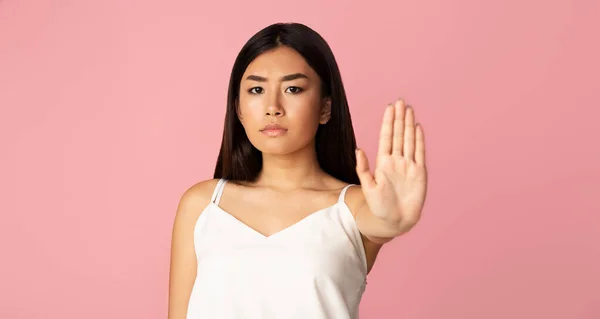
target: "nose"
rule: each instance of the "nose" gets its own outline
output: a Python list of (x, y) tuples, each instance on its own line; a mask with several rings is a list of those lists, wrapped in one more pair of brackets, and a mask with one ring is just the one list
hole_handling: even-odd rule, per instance
[(281, 104), (278, 94), (271, 94), (270, 98), (269, 96), (267, 103), (268, 102), (266, 110), (266, 115), (269, 116), (283, 116), (284, 114), (284, 110)]
[(267, 110), (266, 115), (273, 116), (279, 116), (283, 115), (283, 110), (275, 106), (271, 106), (267, 108)]

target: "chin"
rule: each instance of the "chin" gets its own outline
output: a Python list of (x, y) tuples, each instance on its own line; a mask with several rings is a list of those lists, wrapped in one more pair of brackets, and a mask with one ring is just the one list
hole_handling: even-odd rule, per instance
[(304, 139), (293, 136), (269, 137), (258, 136), (253, 136), (249, 139), (255, 148), (256, 148), (264, 154), (273, 155), (288, 155), (299, 151), (309, 146), (310, 142), (308, 141), (304, 141)]
[(295, 152), (297, 149), (288, 144), (283, 143), (279, 143), (282, 145), (261, 145), (258, 147), (254, 146), (264, 154), (273, 155), (287, 155)]

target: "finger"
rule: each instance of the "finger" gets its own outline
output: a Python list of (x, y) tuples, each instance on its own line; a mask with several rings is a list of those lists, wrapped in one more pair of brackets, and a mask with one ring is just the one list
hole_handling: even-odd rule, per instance
[(390, 103), (385, 109), (381, 129), (380, 134), (378, 155), (390, 155), (392, 146), (393, 121), (394, 114), (393, 113), (394, 109)]
[(395, 115), (393, 125), (393, 141), (392, 154), (401, 156), (403, 152), (404, 125), (405, 109), (405, 104), (404, 100), (400, 99), (396, 101), (394, 106), (394, 110)]
[(406, 110), (405, 123), (404, 135), (403, 156), (408, 159), (414, 160), (415, 142), (415, 122), (414, 111), (411, 106), (407, 106)]
[(366, 188), (374, 188), (376, 185), (373, 175), (370, 170), (367, 157), (365, 152), (360, 149), (356, 149), (356, 154), (357, 162), (356, 171), (360, 181), (361, 185)]
[(421, 165), (425, 165), (425, 144), (423, 128), (419, 122), (416, 126), (416, 144), (415, 159), (416, 163)]

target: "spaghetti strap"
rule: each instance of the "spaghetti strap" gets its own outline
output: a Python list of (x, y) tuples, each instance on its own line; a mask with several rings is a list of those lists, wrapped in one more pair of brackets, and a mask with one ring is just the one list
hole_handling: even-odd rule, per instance
[(342, 190), (339, 196), (338, 202), (344, 202), (345, 200), (345, 195), (349, 187), (350, 187), (356, 184), (350, 184), (346, 186), (342, 189)]
[(223, 192), (224, 185), (226, 182), (226, 180), (222, 178), (217, 182), (217, 184), (212, 195), (211, 202), (216, 203), (214, 204), (218, 205)]

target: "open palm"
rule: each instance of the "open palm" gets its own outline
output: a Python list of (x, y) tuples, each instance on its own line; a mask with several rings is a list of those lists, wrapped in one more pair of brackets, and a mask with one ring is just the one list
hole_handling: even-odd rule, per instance
[(406, 106), (404, 100), (397, 100), (394, 105), (389, 105), (385, 110), (381, 130), (376, 165), (373, 173), (371, 173), (366, 155), (361, 149), (357, 150), (357, 173), (361, 182), (364, 196), (372, 214), (386, 221), (399, 225), (401, 229), (409, 229), (419, 220), (425, 200), (427, 187), (427, 172), (425, 164), (425, 150), (423, 129), (420, 124), (415, 124), (414, 108)]

